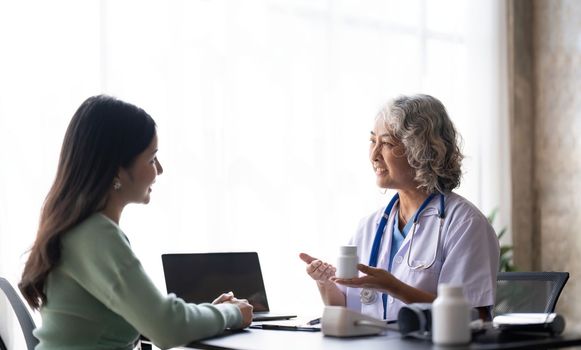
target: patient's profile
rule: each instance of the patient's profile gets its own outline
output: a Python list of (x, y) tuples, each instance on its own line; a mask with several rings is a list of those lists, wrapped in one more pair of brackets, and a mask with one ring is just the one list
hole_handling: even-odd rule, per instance
[(148, 204), (154, 195), (156, 177), (164, 172), (157, 155), (159, 142), (156, 123), (143, 109), (110, 96), (98, 95), (89, 98), (83, 102), (72, 117), (64, 137), (56, 176), (43, 205), (37, 235), (24, 269), (19, 287), (24, 297), (32, 308), (40, 310), (42, 325), (33, 332), (39, 341), (38, 350), (75, 349), (132, 349), (141, 333), (161, 348), (170, 348), (221, 333), (227, 328), (245, 328), (252, 321), (252, 306), (245, 300), (238, 299), (232, 294), (222, 294), (211, 303), (189, 304), (173, 295), (162, 294), (148, 276), (131, 248), (128, 237), (121, 227), (121, 219), (124, 208), (131, 203)]

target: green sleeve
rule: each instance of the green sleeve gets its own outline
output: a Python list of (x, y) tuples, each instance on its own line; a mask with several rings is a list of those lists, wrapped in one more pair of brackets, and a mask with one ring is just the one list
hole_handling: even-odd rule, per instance
[(225, 328), (238, 328), (243, 323), (241, 313), (237, 306), (230, 304), (213, 305), (209, 304), (189, 304), (171, 294), (166, 296), (160, 292), (145, 273), (140, 262), (134, 255), (126, 238), (119, 228), (104, 218), (91, 221), (66, 235), (64, 240), (61, 260), (63, 270), (92, 295), (111, 310), (121, 316), (142, 334), (149, 338), (157, 346), (163, 349), (178, 346), (223, 332)]

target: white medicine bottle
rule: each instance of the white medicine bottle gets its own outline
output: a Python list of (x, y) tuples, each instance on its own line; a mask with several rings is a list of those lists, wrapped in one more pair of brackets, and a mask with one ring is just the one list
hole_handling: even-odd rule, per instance
[(470, 307), (464, 296), (462, 286), (449, 284), (440, 284), (438, 287), (438, 296), (434, 301), (432, 307), (432, 340), (434, 344), (441, 345), (454, 345), (469, 344), (471, 337), (471, 333), (469, 325), (471, 316)]
[(357, 246), (349, 245), (340, 247), (340, 252), (337, 263), (337, 267), (336, 276), (339, 278), (353, 278), (358, 276), (358, 271), (357, 266), (358, 262), (357, 247)]

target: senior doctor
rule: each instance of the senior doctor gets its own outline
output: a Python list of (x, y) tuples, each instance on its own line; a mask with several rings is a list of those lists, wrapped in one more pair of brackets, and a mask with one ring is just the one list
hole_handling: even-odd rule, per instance
[(324, 303), (328, 305), (344, 306), (379, 319), (396, 320), (398, 311), (404, 304), (433, 301), (437, 295), (437, 286), (441, 283), (462, 284), (466, 299), (479, 313), (481, 319), (490, 320), (495, 297), (495, 290), (499, 259), (499, 244), (495, 232), (483, 214), (470, 201), (451, 191), (460, 185), (462, 155), (459, 148), (457, 132), (442, 103), (436, 98), (426, 95), (400, 96), (391, 101), (378, 113), (370, 139), (369, 157), (379, 187), (398, 191), (385, 206), (362, 220), (349, 243), (358, 247), (360, 277), (349, 279), (336, 278), (334, 266), (304, 253), (299, 256), (307, 264), (306, 271), (315, 280)]

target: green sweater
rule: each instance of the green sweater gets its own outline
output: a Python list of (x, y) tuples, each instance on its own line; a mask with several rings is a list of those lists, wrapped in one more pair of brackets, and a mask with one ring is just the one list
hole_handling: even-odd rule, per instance
[(189, 304), (171, 294), (165, 296), (154, 286), (131, 249), (127, 238), (116, 224), (101, 214), (95, 214), (63, 235), (60, 261), (50, 273), (46, 285), (47, 303), (41, 307), (42, 326), (33, 332), (40, 342), (36, 350), (131, 349), (140, 332), (162, 349), (183, 345), (192, 341), (221, 333), (227, 328), (241, 327), (242, 319), (240, 310), (234, 304)]

